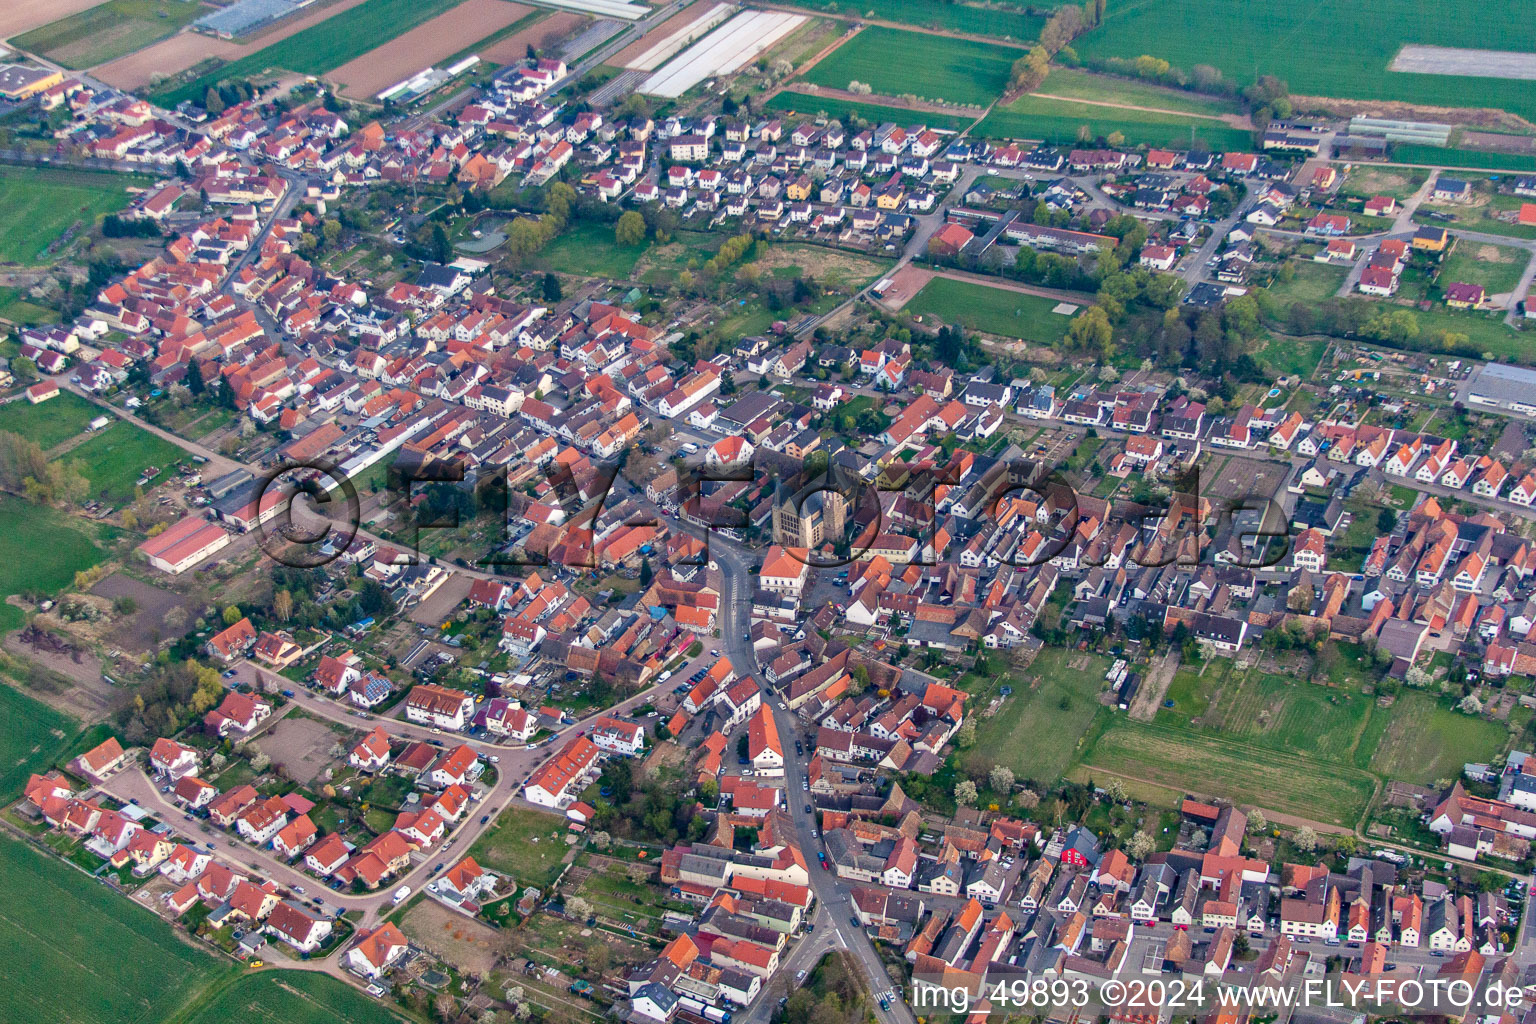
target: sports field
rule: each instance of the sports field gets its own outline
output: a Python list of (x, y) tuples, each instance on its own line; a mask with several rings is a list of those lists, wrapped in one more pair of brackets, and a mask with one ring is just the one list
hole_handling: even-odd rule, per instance
[(123, 209), (130, 199), (125, 189), (130, 185), (148, 184), (143, 178), (94, 172), (7, 167), (0, 167), (0, 261), (30, 265), (49, 262), (48, 246), (78, 222), (83, 230), (92, 227), (102, 216)]
[(199, 0), (109, 0), (103, 3), (43, 26), (13, 40), (14, 45), (72, 69), (84, 69), (118, 58), (170, 36), (208, 10)]
[(803, 80), (829, 88), (846, 89), (852, 80), (869, 85), (875, 94), (887, 96), (913, 95), (923, 99), (982, 106), (997, 98), (1007, 84), (1012, 63), (1021, 53), (1015, 48), (881, 27), (870, 27), (859, 33), (809, 70)]
[(959, 131), (973, 122), (975, 118), (908, 109), (881, 104), (852, 102), (839, 97), (813, 95), (786, 90), (776, 93), (765, 106), (769, 110), (807, 115), (824, 114), (848, 124), (851, 116), (873, 125), (889, 122), (905, 125), (920, 124), (938, 130)]
[(1536, 117), (1536, 91), (1528, 81), (1392, 72), (1387, 67), (1403, 44), (1431, 42), (1439, 46), (1480, 48), (1492, 45), (1507, 51), (1536, 51), (1536, 23), (1523, 0), (1445, 0), (1431, 5), (1414, 0), (1282, 0), (1267, 4), (1238, 3), (1233, 0), (1129, 0), (1108, 7), (1102, 26), (1073, 42), (1083, 57), (1133, 59), (1144, 54), (1162, 58), (1186, 72), (1200, 64), (1215, 66), (1228, 78), (1246, 86), (1260, 73), (1285, 79), (1294, 95), (1387, 100), (1443, 106), (1497, 107), (1529, 118)]
[[(34, 593), (51, 596), (72, 583), (76, 572), (101, 562), (105, 554), (74, 520), (47, 507), (4, 494), (0, 499), (0, 595)], [(0, 632), (18, 628), (24, 623), (23, 610), (0, 600)]]
[(190, 82), (153, 93), (151, 99), (163, 106), (172, 107), (185, 100), (202, 101), (208, 87), (220, 81), (247, 78), (275, 70), (286, 70), (319, 77), (458, 5), (463, 0), (368, 0), (358, 5), (247, 56), (221, 66)]
[(958, 323), (967, 328), (1005, 337), (1018, 338), (1048, 344), (1060, 342), (1072, 318), (1051, 312), (1059, 300), (941, 277), (935, 277), (905, 306), (906, 312), (931, 316), (946, 324)]
[(155, 1024), (175, 1018), (192, 997), (227, 968), (196, 948), (178, 939), (168, 925), (118, 892), (94, 882), (80, 872), (10, 838), (0, 839), (0, 945), (9, 950), (12, 968), (0, 973), (0, 1020), (48, 1022), (52, 1024)]
[(34, 699), (9, 685), (0, 683), (0, 798), (7, 800), (19, 794), (32, 773), (45, 770), (66, 747), (78, 731), (78, 723), (57, 710)]
[(403, 1020), (385, 1006), (335, 978), (312, 972), (291, 971), (279, 972), (266, 971), (256, 974), (246, 974), (205, 1004), (188, 1020), (188, 1024), (376, 1024)]
[(1222, 119), (1150, 110), (1116, 108), (1074, 100), (1055, 99), (1038, 95), (1026, 95), (993, 110), (976, 129), (979, 135), (996, 138), (1035, 139), (1058, 144), (1072, 143), (1080, 138), (1085, 126), (1090, 138), (1107, 137), (1117, 132), (1124, 136), (1125, 146), (1145, 145), (1190, 148), (1197, 142), (1212, 152), (1250, 149), (1254, 143), (1252, 132), (1232, 126)]
[[(90, 496), (111, 503), (121, 503), (134, 499), (137, 479), (149, 467), (158, 467), (161, 472), (156, 480), (162, 479), (182, 456), (181, 449), (130, 423), (118, 421), (67, 453), (66, 459), (79, 460), (90, 483)], [(145, 487), (146, 491), (155, 486), (152, 482)]]
[(1033, 41), (1046, 20), (1021, 8), (981, 7), (962, 3), (927, 0), (860, 0), (855, 4), (839, 4), (834, 0), (798, 0), (796, 6), (820, 10), (854, 12), (876, 20), (897, 22), (921, 28), (933, 28), (1019, 41)]
[(17, 433), (38, 444), (45, 452), (64, 441), (79, 434), (99, 412), (94, 405), (72, 392), (61, 391), (56, 397), (35, 405), (22, 399), (0, 406), (0, 432)]

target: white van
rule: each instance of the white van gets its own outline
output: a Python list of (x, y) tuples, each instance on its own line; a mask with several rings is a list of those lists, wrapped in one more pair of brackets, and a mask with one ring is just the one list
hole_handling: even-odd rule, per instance
[(411, 887), (407, 886), (402, 886), (393, 893), (392, 902), (398, 904), (405, 900), (411, 893)]

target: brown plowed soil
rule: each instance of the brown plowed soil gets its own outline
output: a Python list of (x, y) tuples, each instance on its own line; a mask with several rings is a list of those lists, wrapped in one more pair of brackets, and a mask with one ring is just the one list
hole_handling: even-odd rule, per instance
[(377, 93), (458, 52), (522, 18), (531, 8), (504, 0), (468, 0), (461, 4), (337, 68), (326, 77), (340, 86), (343, 93), (355, 99), (372, 101)]
[(569, 36), (588, 21), (583, 15), (567, 11), (554, 13), (532, 25), (498, 41), (480, 55), (483, 60), (496, 64), (506, 64), (523, 59), (530, 44), (537, 50), (546, 50), (557, 41)]

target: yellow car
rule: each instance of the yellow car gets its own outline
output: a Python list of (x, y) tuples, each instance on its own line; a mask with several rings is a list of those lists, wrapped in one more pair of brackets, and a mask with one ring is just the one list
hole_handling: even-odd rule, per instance
[(249, 962), (248, 966), (251, 968), (259, 968), (264, 966), (264, 961), (258, 959)]

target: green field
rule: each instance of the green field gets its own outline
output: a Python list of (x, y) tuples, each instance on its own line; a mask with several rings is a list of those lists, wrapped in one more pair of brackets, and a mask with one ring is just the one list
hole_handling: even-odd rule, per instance
[[(123, 503), (134, 499), (137, 479), (144, 470), (153, 465), (161, 470), (157, 483), (183, 455), (180, 448), (130, 423), (118, 421), (67, 453), (66, 459), (79, 460), (90, 483), (90, 496), (111, 503)], [(146, 491), (153, 487), (153, 482), (145, 486)]]
[(1368, 767), (1385, 777), (1429, 784), (1440, 778), (1457, 777), (1464, 762), (1491, 762), (1502, 750), (1508, 734), (1503, 726), (1484, 718), (1467, 715), (1444, 706), (1424, 693), (1405, 692), (1397, 698), (1388, 715), (1377, 709), (1361, 745), (1371, 742), (1375, 748)]
[(33, 773), (45, 770), (76, 735), (79, 725), (67, 716), (8, 685), (0, 684), (0, 796), (8, 800), (21, 792), (28, 777)]
[(906, 306), (905, 312), (934, 317), (946, 324), (958, 323), (967, 328), (1001, 336), (1017, 338), (1048, 344), (1060, 343), (1072, 318), (1051, 312), (1059, 300), (935, 276)]
[(258, 974), (246, 974), (205, 1004), (188, 1020), (188, 1024), (383, 1024), (403, 1019), (383, 1005), (337, 979), (319, 973), (298, 971), (265, 971)]
[(1335, 295), (1347, 276), (1347, 267), (1316, 263), (1310, 260), (1293, 259), (1284, 264), (1294, 270), (1294, 276), (1288, 281), (1276, 280), (1268, 286), (1268, 292), (1278, 300), (1287, 303), (1300, 301), (1310, 304), (1316, 304)]
[[(1536, 115), (1536, 91), (1525, 81), (1389, 72), (1388, 64), (1401, 46), (1410, 43), (1520, 51), (1536, 51), (1536, 23), (1520, 0), (1450, 0), (1428, 5), (1412, 0), (1293, 0), (1257, 5), (1224, 0), (1132, 0), (1109, 6), (1101, 26), (1073, 43), (1083, 57), (1133, 59), (1144, 54), (1162, 58), (1186, 72), (1201, 64), (1215, 66), (1230, 80), (1246, 86), (1259, 74), (1272, 74), (1286, 81), (1295, 95), (1402, 101), (1441, 106), (1498, 107), (1529, 118)], [(1489, 25), (1501, 26), (1495, 39), (1488, 34)]]
[(913, 110), (880, 104), (851, 102), (838, 97), (812, 95), (785, 90), (778, 93), (765, 105), (766, 109), (786, 113), (806, 115), (821, 114), (848, 124), (854, 117), (873, 125), (889, 122), (905, 125), (920, 123), (937, 130), (960, 131), (973, 122), (974, 118)]
[(1224, 737), (1208, 736), (1154, 723), (1139, 722), (1117, 717), (1084, 754), (1081, 761), (1089, 770), (1098, 769), (1172, 789), (1222, 797), (1320, 821), (1353, 826), (1373, 793), (1373, 779), (1365, 772), (1268, 747), (1255, 746)]
[(1232, 127), (1220, 119), (1154, 111), (1120, 109), (1077, 101), (1052, 99), (1035, 95), (1026, 95), (992, 111), (977, 128), (977, 134), (993, 138), (1036, 139), (1057, 144), (1073, 143), (1080, 138), (1082, 127), (1087, 127), (1090, 138), (1107, 137), (1117, 132), (1124, 136), (1126, 145), (1144, 145), (1192, 148), (1191, 138), (1213, 152), (1252, 149), (1252, 132)]
[[(33, 592), (50, 595), (73, 583), (75, 573), (103, 561), (105, 554), (88, 535), (73, 525), (76, 521), (49, 508), (7, 495), (0, 497), (0, 594), (11, 595)], [(24, 621), (23, 610), (5, 602), (0, 602), (0, 632), (20, 628)]]
[[(1444, 167), (1477, 168), (1498, 171), (1536, 171), (1536, 155), (1499, 153), (1457, 148), (1422, 145), (1397, 144), (1392, 147), (1392, 160), (1402, 163)], [(1496, 81), (1489, 79), (1468, 79), (1467, 81), (1482, 83)]]
[(1209, 95), (1156, 85), (1134, 79), (1064, 67), (1053, 67), (1035, 93), (1068, 99), (1094, 100), (1159, 110), (1209, 115), (1242, 114), (1242, 108), (1235, 102)]
[(632, 275), (636, 264), (649, 247), (649, 243), (628, 247), (617, 246), (614, 236), (614, 225), (605, 223), (582, 222), (565, 232), (543, 249), (533, 261), (541, 268), (579, 276), (595, 276), (627, 281)]
[(0, 287), (0, 318), (20, 326), (33, 326), (58, 322), (60, 318), (57, 311), (30, 301), (23, 292), (17, 289)]
[(870, 85), (876, 95), (893, 96), (914, 95), (922, 99), (944, 101), (957, 104), (984, 106), (997, 98), (1006, 87), (1013, 61), (1019, 56), (1019, 51), (1009, 47), (880, 27), (870, 27), (861, 32), (810, 69), (802, 79), (828, 88), (845, 89), (854, 80)]
[(194, 995), (226, 969), (210, 956), (177, 938), (168, 925), (118, 892), (94, 882), (80, 872), (9, 838), (0, 841), (0, 945), (11, 950), (12, 968), (3, 973), (10, 981), (0, 982), (0, 1019), (58, 1024), (157, 1024), (174, 1018)]
[(240, 59), (221, 66), (191, 82), (158, 91), (150, 97), (161, 106), (172, 107), (185, 100), (201, 102), (209, 86), (224, 80), (244, 79), (278, 69), (320, 76), (458, 5), (463, 0), (365, 0), (367, 1)]
[(477, 862), (490, 869), (510, 874), (520, 886), (546, 886), (554, 880), (566, 851), (564, 841), (565, 821), (557, 815), (513, 807), (498, 816), (488, 831), (477, 841), (469, 852)]
[(1442, 288), (1453, 282), (1461, 282), (1483, 285), (1489, 296), (1512, 291), (1518, 283), (1530, 256), (1524, 249), (1478, 243), (1460, 240), (1452, 253), (1444, 258), (1438, 282)]
[(961, 686), (973, 694), (971, 711), (977, 714), (977, 744), (964, 755), (968, 763), (986, 766), (997, 762), (1013, 769), (1020, 780), (1033, 779), (1048, 786), (1064, 775), (1077, 756), (1077, 745), (1099, 709), (1097, 698), (1110, 662), (1104, 658), (1056, 648), (1043, 649), (1023, 677), (1001, 676), (995, 683), (1013, 685), (1014, 691), (995, 714), (985, 715), (980, 712), (997, 687), (970, 677)]
[(85, 228), (92, 227), (102, 216), (124, 208), (130, 199), (124, 188), (131, 184), (145, 184), (144, 179), (104, 173), (0, 167), (0, 262), (28, 264), (48, 263), (47, 247), (78, 221)]
[(109, 0), (100, 4), (12, 39), (16, 46), (72, 69), (84, 69), (127, 55), (173, 34), (196, 18), (210, 11), (198, 0)]
[(23, 398), (0, 407), (0, 431), (18, 433), (35, 442), (45, 451), (79, 434), (98, 413), (94, 405), (72, 392), (62, 391), (55, 397), (35, 406)]
[(922, 28), (933, 28), (1019, 41), (1034, 40), (1037, 36), (1046, 19), (1020, 9), (1010, 9), (999, 7), (982, 7), (953, 2), (936, 3), (932, 0), (860, 0), (855, 4), (840, 4), (833, 0), (797, 0), (796, 6), (816, 10), (853, 12), (873, 19), (903, 23)]

